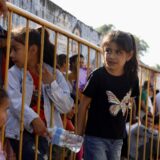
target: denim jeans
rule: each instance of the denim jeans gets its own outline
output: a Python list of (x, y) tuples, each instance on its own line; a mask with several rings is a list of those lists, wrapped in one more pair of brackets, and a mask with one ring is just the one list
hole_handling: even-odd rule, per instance
[(84, 145), (84, 160), (120, 160), (122, 146), (123, 144), (123, 139), (107, 139), (96, 137), (89, 136), (85, 136)]
[[(153, 139), (153, 143), (152, 154), (152, 158), (153, 156), (156, 160), (157, 152), (159, 153), (159, 157), (160, 155), (160, 147), (158, 152), (157, 144), (158, 146), (157, 142), (158, 143), (157, 139)], [(150, 159), (151, 149), (151, 138), (149, 138), (149, 142), (147, 142), (145, 148), (146, 146), (145, 150), (146, 148), (145, 152), (146, 154), (145, 155), (145, 159), (148, 160)], [(142, 160), (143, 159), (144, 145), (143, 145), (139, 147), (138, 150), (138, 160)]]
[[(22, 156), (22, 160), (34, 160), (35, 158), (35, 136), (26, 131), (24, 131), (23, 135), (23, 139)], [(46, 139), (47, 138), (41, 137), (39, 135), (39, 139), (38, 154), (38, 160), (45, 160), (48, 155), (48, 143)], [(10, 143), (16, 155), (16, 159), (18, 160), (19, 158), (18, 159), (19, 149), (19, 141), (13, 139), (9, 139), (10, 141)]]

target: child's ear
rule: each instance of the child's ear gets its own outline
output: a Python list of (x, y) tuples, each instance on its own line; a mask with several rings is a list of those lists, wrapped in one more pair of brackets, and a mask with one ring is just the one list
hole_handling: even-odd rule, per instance
[(32, 54), (37, 54), (38, 50), (38, 46), (33, 44), (33, 46), (32, 44), (29, 48), (29, 52)]
[(131, 53), (127, 54), (127, 61), (129, 61), (133, 56), (133, 52), (129, 52)]

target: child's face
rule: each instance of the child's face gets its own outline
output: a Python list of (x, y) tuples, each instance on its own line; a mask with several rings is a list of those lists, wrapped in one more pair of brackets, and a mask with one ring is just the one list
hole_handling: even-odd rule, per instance
[(12, 40), (11, 51), (10, 56), (14, 64), (18, 66), (19, 68), (23, 68), (24, 67), (25, 57), (25, 46), (21, 43), (14, 40)]
[(66, 62), (65, 62), (62, 67), (62, 72), (67, 72), (67, 66)]
[(127, 61), (129, 61), (132, 56), (132, 54), (120, 49), (116, 43), (112, 42), (110, 43), (106, 46), (104, 48), (105, 54), (105, 58), (107, 65), (107, 67), (111, 72), (115, 72), (120, 74), (124, 72), (124, 66)]
[(7, 119), (7, 110), (9, 106), (9, 99), (8, 98), (4, 98), (4, 100), (3, 98), (0, 104), (0, 128), (4, 125)]
[(82, 57), (80, 57), (80, 68), (83, 68), (84, 66), (84, 58)]

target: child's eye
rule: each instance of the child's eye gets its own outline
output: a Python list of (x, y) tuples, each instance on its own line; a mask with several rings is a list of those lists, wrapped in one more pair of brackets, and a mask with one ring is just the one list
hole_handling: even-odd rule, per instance
[(116, 50), (116, 54), (121, 54), (122, 52), (122, 50)]
[(12, 46), (11, 47), (11, 52), (13, 49), (16, 53), (17, 50), (16, 47)]
[(111, 49), (110, 48), (106, 48), (105, 51), (108, 55), (109, 54), (111, 53)]

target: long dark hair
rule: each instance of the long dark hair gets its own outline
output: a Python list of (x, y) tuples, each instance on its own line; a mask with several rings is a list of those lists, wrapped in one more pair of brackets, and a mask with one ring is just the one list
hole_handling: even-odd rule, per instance
[[(49, 33), (45, 28), (44, 39), (44, 46), (43, 61), (51, 66), (53, 66), (54, 58), (54, 44), (51, 43), (49, 39)], [(29, 39), (28, 41), (29, 47), (33, 45), (37, 45), (38, 47), (38, 51), (40, 55), (41, 43), (41, 34), (42, 28), (37, 28), (39, 29), (29, 29)], [(21, 28), (17, 30), (12, 32), (12, 39), (13, 39), (18, 42), (24, 44), (25, 44), (26, 32), (26, 27), (22, 27), (24, 28)]]
[(2, 104), (4, 99), (9, 99), (9, 97), (6, 91), (1, 87), (0, 88), (0, 104)]
[(66, 58), (67, 58), (66, 54), (61, 54), (57, 56), (57, 64), (60, 69), (66, 62)]
[[(74, 54), (76, 55), (71, 56), (69, 60), (70, 62), (70, 70), (72, 71), (77, 69), (75, 67), (77, 66), (76, 62), (77, 63), (78, 58), (78, 54)], [(80, 53), (80, 58), (84, 58), (85, 57), (81, 54)], [(75, 65), (76, 65), (76, 66), (75, 66)]]
[(137, 52), (135, 39), (133, 35), (129, 33), (121, 31), (111, 31), (110, 33), (105, 36), (102, 42), (102, 46), (103, 50), (106, 45), (112, 42), (116, 43), (120, 48), (128, 53), (134, 52), (133, 53), (133, 55), (131, 59), (127, 62), (126, 63), (124, 67), (124, 71), (132, 86), (134, 83), (136, 79), (137, 81), (138, 75), (138, 67)]

